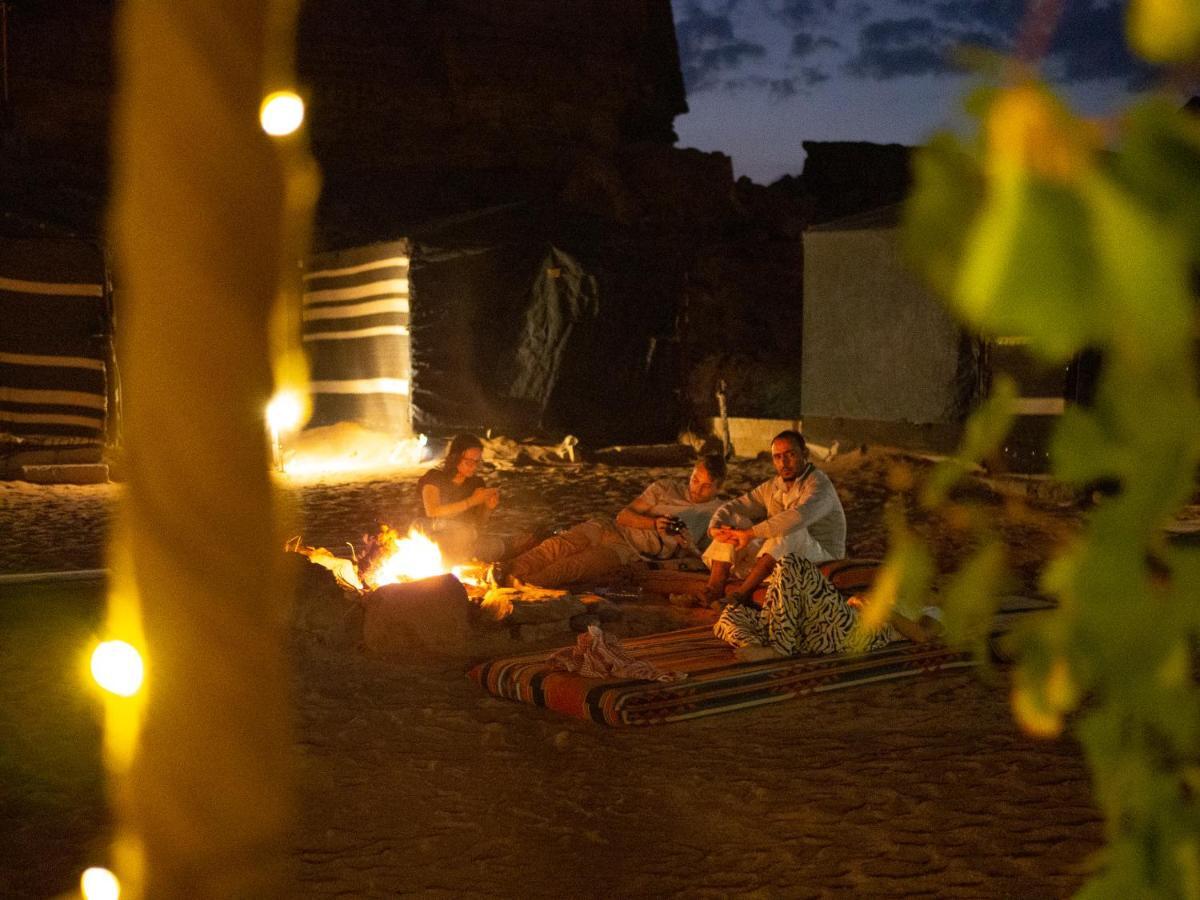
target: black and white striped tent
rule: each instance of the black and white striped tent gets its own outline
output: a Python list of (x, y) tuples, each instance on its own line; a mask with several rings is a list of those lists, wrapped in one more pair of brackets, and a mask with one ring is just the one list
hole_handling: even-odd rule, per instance
[(678, 272), (636, 236), (536, 206), (513, 204), (434, 221), (409, 229), (402, 239), (316, 255), (306, 263), (302, 332), (310, 366), (314, 410), (310, 428), (347, 422), (399, 436), (493, 429), (505, 434), (570, 433), (586, 441), (654, 442), (678, 432), (679, 360), (672, 352)]
[(310, 427), (353, 421), (374, 429), (402, 436), (411, 434), (409, 304), (409, 244), (402, 240), (316, 255), (309, 260), (304, 277), (302, 336), (310, 365), (313, 412)]
[(92, 242), (64, 239), (0, 239), (0, 450), (10, 453), (37, 448), (95, 448), (98, 456), (106, 438), (111, 321), (105, 262), (102, 250)]

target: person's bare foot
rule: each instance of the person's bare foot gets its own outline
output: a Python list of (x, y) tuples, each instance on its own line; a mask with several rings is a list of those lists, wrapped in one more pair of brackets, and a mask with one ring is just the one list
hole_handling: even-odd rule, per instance
[(711, 583), (707, 583), (700, 598), (704, 606), (710, 606), (723, 600), (724, 598), (724, 584), (718, 585)]
[(741, 661), (749, 662), (783, 658), (783, 654), (778, 653), (775, 649), (769, 646), (750, 645), (734, 649), (734, 654)]

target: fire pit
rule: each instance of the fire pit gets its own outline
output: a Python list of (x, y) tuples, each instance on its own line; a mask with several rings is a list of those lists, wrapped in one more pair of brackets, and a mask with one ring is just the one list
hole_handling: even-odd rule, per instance
[(351, 558), (339, 557), (324, 548), (304, 547), (296, 537), (284, 547), (329, 570), (340, 587), (363, 610), (362, 639), (368, 650), (378, 653), (409, 653), (415, 649), (437, 653), (455, 653), (465, 649), (473, 620), (508, 628), (513, 639), (529, 641), (562, 635), (620, 616), (615, 605), (594, 594), (575, 594), (528, 585), (513, 588), (496, 586), (487, 565), (477, 562), (447, 567), (436, 543), (414, 528), (405, 536), (385, 525), (377, 536), (365, 536), (362, 549), (351, 548)]

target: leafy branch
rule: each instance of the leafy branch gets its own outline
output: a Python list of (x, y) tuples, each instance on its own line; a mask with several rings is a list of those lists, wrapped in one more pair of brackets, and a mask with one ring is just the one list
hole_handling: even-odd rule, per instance
[[(1082, 897), (1200, 897), (1200, 688), (1197, 683), (1197, 649), (1200, 645), (1200, 550), (1169, 545), (1162, 529), (1193, 494), (1200, 455), (1200, 419), (1194, 346), (1198, 324), (1195, 284), (1200, 265), (1200, 122), (1158, 97), (1139, 103), (1107, 128), (1075, 115), (1043, 84), (1014, 64), (1003, 87), (982, 91), (971, 100), (981, 128), (972, 142), (940, 134), (915, 158), (916, 187), (907, 204), (904, 237), (907, 252), (966, 326), (983, 337), (1024, 335), (1032, 352), (1048, 363), (1062, 363), (1086, 349), (1099, 351), (1102, 363), (1095, 399), (1088, 407), (1071, 406), (1061, 418), (1049, 450), (1055, 477), (1081, 488), (1101, 478), (1119, 484), (1119, 491), (1092, 511), (1078, 536), (1041, 572), (1041, 587), (1058, 605), (1015, 637), (1020, 659), (1013, 675), (1012, 709), (1020, 725), (1033, 735), (1055, 736), (1070, 722), (1083, 744), (1107, 827), (1108, 849)], [(950, 638), (981, 648), (1006, 571), (1004, 546), (981, 515), (967, 515), (978, 537), (973, 554), (951, 579), (944, 601)], [(1200, 7), (1188, 0), (1135, 0), (1130, 11), (1130, 37), (1145, 57), (1159, 63), (1194, 63), (1200, 55)], [(1002, 382), (969, 423), (960, 455), (934, 469), (918, 500), (928, 510), (944, 508), (969, 465), (995, 451), (1012, 421), (1014, 390)], [(893, 543), (883, 574), (884, 604), (905, 603), (928, 591), (932, 575), (929, 555), (898, 514), (892, 517)]]

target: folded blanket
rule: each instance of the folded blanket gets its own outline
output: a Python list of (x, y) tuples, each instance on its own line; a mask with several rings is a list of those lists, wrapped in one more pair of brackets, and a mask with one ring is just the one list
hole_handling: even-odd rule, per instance
[(636, 659), (627, 653), (617, 638), (606, 634), (597, 625), (590, 625), (587, 631), (579, 635), (575, 645), (559, 650), (547, 660), (553, 668), (588, 678), (638, 679), (661, 682), (672, 682), (686, 679), (686, 673), (663, 671), (647, 661)]

